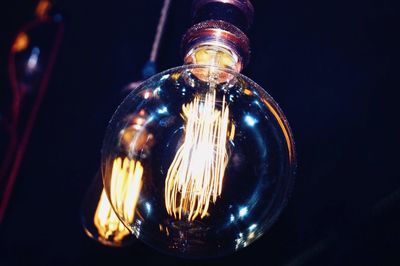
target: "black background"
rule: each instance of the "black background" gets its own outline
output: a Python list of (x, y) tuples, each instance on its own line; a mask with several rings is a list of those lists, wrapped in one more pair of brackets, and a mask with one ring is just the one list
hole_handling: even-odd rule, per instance
[[(230, 256), (211, 260), (184, 260), (160, 254), (139, 242), (123, 249), (106, 248), (86, 237), (81, 227), (80, 206), (85, 193), (98, 166), (102, 139), (108, 120), (122, 98), (121, 89), (129, 82), (140, 79), (142, 67), (149, 55), (162, 1), (92, 1), (67, 0), (58, 2), (58, 6), (65, 18), (65, 33), (59, 56), (21, 168), (5, 221), (0, 227), (0, 265), (187, 265), (400, 265), (400, 178), (397, 170), (399, 161), (398, 99), (394, 55), (399, 46), (395, 36), (400, 34), (395, 24), (397, 13), (388, 1), (359, 0), (337, 1), (308, 0), (304, 1), (286, 0), (253, 1), (256, 11), (254, 24), (249, 34), (252, 45), (252, 60), (244, 73), (267, 90), (281, 106), (289, 121), (295, 137), (298, 156), (297, 180), (290, 203), (279, 220), (264, 236), (249, 247)], [(182, 35), (190, 24), (190, 1), (175, 0), (172, 4), (158, 62), (160, 71), (181, 64), (179, 46)], [(0, 5), (2, 19), (0, 66), (0, 93), (9, 87), (6, 74), (7, 54), (17, 29), (31, 18), (35, 1), (3, 1)]]

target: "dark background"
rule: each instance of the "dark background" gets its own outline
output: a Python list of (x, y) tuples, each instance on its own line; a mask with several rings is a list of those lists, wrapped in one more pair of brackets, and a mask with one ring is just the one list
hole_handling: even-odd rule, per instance
[[(276, 224), (260, 240), (233, 255), (217, 259), (196, 261), (184, 260), (160, 254), (139, 242), (123, 249), (106, 248), (88, 238), (81, 228), (80, 207), (83, 197), (98, 167), (101, 143), (108, 120), (122, 98), (121, 89), (129, 82), (140, 79), (142, 67), (149, 55), (162, 1), (93, 1), (65, 0), (57, 3), (65, 19), (65, 34), (55, 68), (26, 153), (4, 223), (0, 227), (0, 265), (182, 265), (400, 265), (400, 200), (398, 107), (396, 62), (394, 55), (399, 46), (396, 37), (400, 32), (395, 24), (397, 13), (388, 1), (359, 0), (335, 1), (308, 0), (304, 1), (286, 0), (253, 1), (256, 11), (254, 24), (249, 34), (252, 45), (252, 60), (244, 73), (267, 90), (281, 106), (289, 121), (294, 134), (298, 156), (298, 166), (296, 184), (289, 204)], [(0, 3), (2, 22), (0, 54), (0, 92), (7, 90), (9, 85), (6, 73), (7, 55), (13, 38), (19, 27), (31, 18), (36, 1), (14, 0)], [(190, 1), (174, 0), (172, 4), (158, 62), (160, 71), (181, 64), (179, 46), (182, 35), (190, 24)]]

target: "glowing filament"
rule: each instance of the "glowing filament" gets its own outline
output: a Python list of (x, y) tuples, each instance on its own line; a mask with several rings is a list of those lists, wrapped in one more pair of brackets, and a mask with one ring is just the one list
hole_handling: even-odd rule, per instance
[(136, 206), (139, 196), (142, 185), (143, 168), (140, 162), (126, 158), (122, 161), (119, 157), (114, 160), (113, 164), (111, 180), (110, 187), (110, 193), (111, 201), (114, 207), (116, 212), (120, 215), (123, 220), (129, 223), (133, 221)]
[(102, 239), (107, 240), (112, 239), (117, 245), (127, 235), (129, 235), (129, 231), (120, 221), (112, 209), (105, 192), (103, 188), (95, 213), (94, 218), (94, 224), (97, 229), (99, 234)]
[(221, 110), (215, 109), (216, 101), (215, 89), (212, 93), (208, 93), (203, 97), (196, 96), (193, 101), (182, 106), (182, 116), (185, 121), (185, 134), (183, 143), (177, 152), (168, 170), (165, 182), (165, 204), (168, 214), (180, 219), (185, 215), (189, 221), (194, 220), (199, 214), (202, 219), (206, 215), (211, 201), (215, 203), (217, 199), (221, 194), (224, 174), (228, 161), (229, 157), (227, 149), (227, 138), (233, 139), (234, 135), (234, 125), (231, 126), (230, 132), (228, 132), (229, 122), (229, 109), (223, 97)]
[[(110, 188), (111, 200), (117, 212), (123, 216), (124, 221), (131, 223), (133, 222), (135, 210), (142, 184), (143, 167), (140, 163), (126, 158), (122, 161), (119, 157), (114, 160), (113, 164)], [(111, 206), (103, 189), (101, 196), (94, 215), (94, 223), (101, 237), (105, 240), (111, 240), (117, 244), (129, 233), (126, 227), (120, 222)]]

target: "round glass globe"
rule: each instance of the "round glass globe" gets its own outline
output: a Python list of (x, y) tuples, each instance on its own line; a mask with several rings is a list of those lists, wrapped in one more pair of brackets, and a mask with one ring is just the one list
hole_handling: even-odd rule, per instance
[(294, 144), (289, 126), (277, 104), (262, 88), (245, 76), (227, 69), (222, 69), (211, 66), (187, 65), (165, 71), (150, 78), (129, 94), (118, 108), (110, 122), (103, 145), (102, 154), (102, 171), (105, 189), (117, 216), (137, 237), (156, 249), (171, 254), (186, 257), (207, 257), (224, 255), (245, 247), (261, 236), (276, 220), (286, 203), (294, 180), (295, 160)]

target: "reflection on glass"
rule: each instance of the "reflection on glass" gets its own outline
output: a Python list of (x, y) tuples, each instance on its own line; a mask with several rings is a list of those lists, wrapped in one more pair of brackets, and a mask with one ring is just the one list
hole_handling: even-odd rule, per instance
[(36, 7), (35, 12), (36, 16), (40, 19), (46, 19), (50, 10), (52, 6), (52, 4), (50, 0), (39, 0), (38, 4)]
[(11, 49), (12, 53), (15, 53), (20, 52), (24, 50), (28, 47), (29, 43), (29, 39), (28, 35), (24, 32), (20, 32), (17, 36), (13, 44)]

